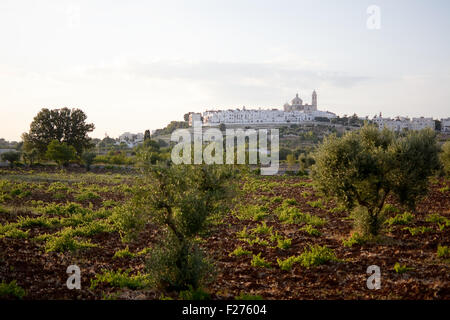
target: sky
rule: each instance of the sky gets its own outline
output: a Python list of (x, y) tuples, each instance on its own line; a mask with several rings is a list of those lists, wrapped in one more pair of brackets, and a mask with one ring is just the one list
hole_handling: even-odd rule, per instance
[[(295, 0), (187, 0), (183, 1), (95, 0), (80, 1), (58, 0), (0, 0), (0, 137), (10, 140), (19, 140), (40, 108), (81, 108), (96, 128), (90, 136), (102, 138), (106, 135), (116, 137), (124, 132), (140, 132), (162, 128), (173, 120), (181, 121), (186, 112), (202, 112), (209, 109), (250, 108), (280, 108), (298, 93), (305, 103), (311, 103), (311, 93), (315, 89), (318, 95), (318, 108), (342, 115), (372, 116), (381, 112), (385, 116), (432, 117), (436, 119), (450, 117), (450, 1), (444, 0)], [(372, 5), (379, 7), (379, 15), (367, 9)]]

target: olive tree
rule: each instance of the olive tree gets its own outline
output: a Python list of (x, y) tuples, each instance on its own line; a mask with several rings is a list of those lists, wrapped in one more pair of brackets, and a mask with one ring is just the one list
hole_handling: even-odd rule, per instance
[(325, 139), (314, 154), (315, 164), (312, 168), (312, 176), (318, 188), (328, 195), (337, 197), (349, 210), (354, 209), (363, 221), (363, 232), (367, 235), (377, 235), (382, 225), (382, 212), (387, 197), (392, 194), (403, 205), (413, 208), (420, 197), (426, 194), (428, 186), (428, 178), (439, 165), (438, 154), (438, 147), (436, 143), (435, 134), (432, 130), (410, 131), (406, 133), (397, 134), (386, 129), (380, 131), (376, 126), (366, 125), (362, 129), (348, 133), (341, 138), (332, 135)]
[(69, 161), (75, 159), (76, 157), (76, 151), (74, 147), (66, 144), (67, 143), (62, 143), (56, 140), (54, 140), (48, 145), (47, 149), (46, 156), (49, 159), (53, 160), (58, 163), (59, 166), (67, 165)]
[(16, 151), (9, 151), (2, 154), (1, 155), (2, 160), (10, 162), (9, 163), (11, 168), (12, 167), (13, 167), (15, 163), (19, 161), (20, 159), (20, 153)]
[(204, 257), (195, 240), (200, 235), (207, 230), (209, 218), (223, 213), (230, 201), (225, 201), (233, 195), (233, 171), (226, 166), (198, 165), (151, 165), (146, 170), (146, 182), (136, 193), (137, 213), (144, 211), (148, 214), (150, 220), (159, 225), (162, 232), (160, 244), (152, 251), (148, 264), (149, 271), (156, 284), (170, 290), (182, 290), (191, 287), (195, 289), (205, 283), (211, 274), (210, 265)]

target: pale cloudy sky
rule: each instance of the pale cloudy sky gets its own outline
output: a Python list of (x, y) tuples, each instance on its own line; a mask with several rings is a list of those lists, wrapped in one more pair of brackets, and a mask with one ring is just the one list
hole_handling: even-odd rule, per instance
[[(341, 114), (373, 115), (380, 112), (387, 116), (430, 116), (437, 118), (450, 117), (450, 2), (445, 0), (353, 0), (291, 0), (192, 0), (178, 1), (60, 0), (48, 1), (0, 0), (0, 137), (18, 141), (22, 132), (28, 131), (30, 122), (41, 108), (76, 107), (83, 109), (96, 127), (93, 136), (102, 138), (106, 133), (114, 137), (126, 131), (136, 132), (163, 127), (172, 120), (181, 120), (185, 112), (217, 108), (253, 107), (280, 108), (298, 92), (304, 101), (310, 103), (313, 88), (318, 92), (319, 108)], [(380, 30), (369, 30), (366, 26), (368, 5), (377, 5), (381, 10)]]

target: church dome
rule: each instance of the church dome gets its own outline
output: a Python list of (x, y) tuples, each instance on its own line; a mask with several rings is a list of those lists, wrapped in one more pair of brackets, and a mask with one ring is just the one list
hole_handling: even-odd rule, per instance
[(295, 98), (292, 101), (292, 105), (302, 105), (303, 102), (302, 99), (299, 98), (298, 93), (297, 93)]

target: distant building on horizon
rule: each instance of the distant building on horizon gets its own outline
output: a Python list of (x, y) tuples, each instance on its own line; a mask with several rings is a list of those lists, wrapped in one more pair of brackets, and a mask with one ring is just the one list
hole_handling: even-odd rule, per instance
[(249, 125), (274, 124), (295, 124), (314, 121), (317, 118), (327, 118), (329, 119), (336, 118), (335, 114), (330, 112), (317, 110), (317, 95), (316, 91), (313, 91), (312, 96), (312, 104), (303, 104), (303, 101), (298, 94), (292, 99), (291, 104), (285, 103), (282, 110), (276, 109), (247, 109), (244, 107), (241, 109), (215, 110), (208, 110), (202, 113), (204, 114), (192, 113), (189, 116), (189, 125), (192, 125), (192, 119), (195, 117), (201, 117), (204, 125), (236, 124)]

